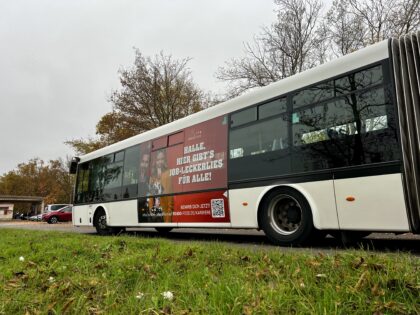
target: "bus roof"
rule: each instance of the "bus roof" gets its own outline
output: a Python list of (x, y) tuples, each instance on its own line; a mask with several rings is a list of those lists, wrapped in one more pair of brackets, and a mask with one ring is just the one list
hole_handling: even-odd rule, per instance
[(388, 46), (388, 39), (380, 42), (310, 69), (281, 80), (264, 87), (259, 88), (227, 101), (159, 127), (137, 135), (92, 152), (80, 157), (80, 163), (94, 159), (156, 138), (176, 132), (185, 128), (229, 113), (282, 95), (304, 87), (353, 70), (387, 58), (389, 57)]

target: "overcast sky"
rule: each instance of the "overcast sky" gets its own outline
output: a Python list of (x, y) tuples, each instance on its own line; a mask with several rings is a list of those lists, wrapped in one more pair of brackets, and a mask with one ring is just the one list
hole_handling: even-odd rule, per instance
[(145, 56), (151, 56), (163, 50), (167, 54), (171, 54), (176, 58), (193, 57), (189, 65), (196, 83), (205, 91), (222, 92), (224, 87), (214, 76), (215, 71), (229, 59), (243, 55), (243, 43), (252, 40), (253, 36), (259, 33), (262, 26), (269, 25), (275, 20), (275, 6), (272, 0), (105, 0), (100, 1), (74, 0), (61, 1), (51, 0), (0, 0), (0, 175), (15, 168), (20, 163), (36, 157), (46, 160), (73, 155), (72, 150), (62, 142), (83, 137), (94, 136), (96, 124), (101, 116), (112, 109), (108, 99), (113, 90), (119, 89), (118, 69), (132, 66), (134, 59), (133, 47), (137, 47)]

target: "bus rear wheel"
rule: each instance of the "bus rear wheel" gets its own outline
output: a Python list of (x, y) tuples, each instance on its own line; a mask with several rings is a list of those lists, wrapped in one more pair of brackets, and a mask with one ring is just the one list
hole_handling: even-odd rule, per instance
[(269, 193), (263, 201), (262, 206), (260, 220), (261, 227), (272, 243), (283, 246), (298, 245), (302, 245), (307, 241), (315, 230), (313, 225), (312, 214), (310, 207), (306, 199), (300, 193), (293, 189), (285, 187), (281, 187)]

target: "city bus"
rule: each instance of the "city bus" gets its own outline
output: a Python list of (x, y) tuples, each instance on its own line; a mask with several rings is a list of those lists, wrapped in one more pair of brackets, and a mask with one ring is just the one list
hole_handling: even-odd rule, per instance
[(362, 237), (372, 232), (420, 233), (419, 163), (420, 159), (419, 56), (420, 32), (397, 38), (386, 40), (196, 113), (189, 116), (73, 159), (69, 172), (77, 174), (74, 198), (73, 222), (74, 226), (94, 226), (99, 234), (116, 233), (128, 227), (151, 227), (165, 234), (174, 228), (208, 228), (261, 229), (275, 245), (299, 245), (327, 234)]

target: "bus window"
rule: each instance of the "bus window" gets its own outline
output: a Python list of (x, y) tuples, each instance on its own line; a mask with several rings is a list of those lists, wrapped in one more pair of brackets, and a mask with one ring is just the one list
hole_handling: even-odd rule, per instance
[(140, 156), (140, 148), (138, 145), (127, 149), (126, 148), (124, 162), (123, 181), (122, 194), (123, 199), (137, 197), (138, 193), (138, 175)]
[(103, 199), (103, 191), (105, 180), (105, 171), (104, 162), (103, 164), (104, 159), (103, 158), (99, 158), (92, 161), (91, 162), (91, 171), (89, 183), (89, 196), (90, 201), (102, 201)]
[(124, 159), (124, 151), (120, 151), (120, 152), (115, 153), (114, 160), (116, 162), (123, 161)]
[(286, 98), (282, 98), (282, 99), (275, 100), (271, 102), (263, 104), (258, 107), (258, 119), (260, 120), (265, 118), (269, 118), (276, 115), (283, 113), (287, 111), (287, 102)]
[(123, 168), (123, 161), (116, 162), (112, 162), (105, 164), (105, 171), (103, 195), (103, 199), (106, 201), (117, 200), (121, 199), (122, 174)]
[(230, 132), (229, 144), (230, 148), (230, 159), (240, 158), (245, 156), (262, 154), (263, 153), (284, 149), (288, 147), (287, 127), (288, 123), (285, 115), (268, 120), (266, 120), (242, 127), (233, 129)]
[(236, 127), (253, 121), (257, 120), (257, 109), (256, 107), (252, 107), (233, 114), (231, 116), (231, 127)]
[(303, 109), (294, 113), (292, 122), (293, 144), (296, 149), (293, 170), (297, 172), (339, 167), (391, 161), (400, 158), (396, 133), (389, 126), (394, 113), (390, 109), (389, 95), (387, 98), (383, 85), (357, 93), (353, 92), (330, 102)]
[(337, 97), (341, 95), (346, 94), (352, 91), (359, 90), (382, 83), (383, 81), (383, 74), (382, 67), (383, 66), (379, 65), (372, 68), (354, 73), (352, 73), (339, 79), (335, 80), (335, 93)]
[(89, 162), (79, 164), (78, 169), (77, 179), (76, 186), (76, 194), (75, 203), (83, 203), (88, 202), (87, 197), (89, 189), (88, 185), (89, 181)]
[(300, 108), (313, 103), (318, 103), (331, 98), (334, 97), (334, 90), (333, 81), (329, 81), (331, 82), (322, 83), (315, 86), (310, 87), (300, 91), (295, 94), (292, 99), (294, 109)]

